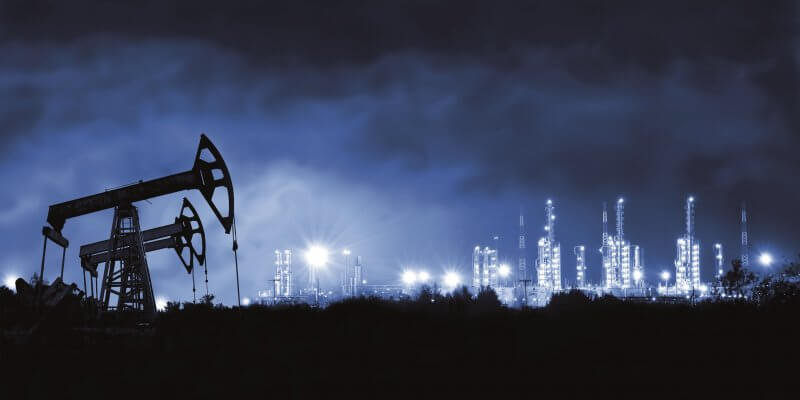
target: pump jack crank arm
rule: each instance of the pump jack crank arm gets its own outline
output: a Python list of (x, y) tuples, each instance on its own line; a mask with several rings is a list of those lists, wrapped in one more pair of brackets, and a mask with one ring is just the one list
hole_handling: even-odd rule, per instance
[[(226, 165), (220, 153), (210, 140), (202, 133), (193, 168), (188, 171), (119, 188), (50, 206), (47, 221), (60, 234), (67, 219), (115, 207), (123, 204), (135, 202), (184, 190), (196, 189), (200, 191), (223, 226), (226, 233), (230, 233), (234, 218), (234, 196), (231, 178)], [(227, 215), (223, 216), (212, 200), (215, 189), (223, 186), (227, 191), (228, 202)], [(201, 153), (206, 149), (213, 157), (212, 161), (201, 160)], [(218, 180), (214, 176), (214, 171), (218, 171), (221, 176)]]

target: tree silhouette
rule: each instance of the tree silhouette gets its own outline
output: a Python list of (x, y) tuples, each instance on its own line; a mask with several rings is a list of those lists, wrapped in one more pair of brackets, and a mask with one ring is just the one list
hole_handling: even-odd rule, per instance
[(431, 288), (426, 285), (422, 285), (417, 296), (416, 301), (420, 304), (429, 304), (434, 302), (434, 294)]
[(753, 272), (743, 267), (741, 260), (737, 259), (733, 259), (731, 262), (731, 269), (721, 277), (721, 284), (726, 295), (730, 296), (741, 297), (745, 296), (747, 290), (756, 282), (757, 278)]
[(41, 282), (41, 278), (39, 276), (36, 272), (34, 272), (29, 281), (29, 283), (31, 287), (35, 287)]
[(181, 307), (181, 303), (180, 302), (176, 302), (168, 301), (165, 307), (165, 312), (169, 313), (173, 312), (177, 312), (180, 311)]
[(202, 305), (210, 307), (213, 307), (213, 301), (215, 297), (213, 294), (207, 294), (202, 296), (200, 303)]
[(753, 289), (753, 299), (761, 305), (777, 306), (778, 305), (795, 304), (800, 302), (800, 263), (795, 262), (791, 262), (784, 266), (782, 270), (775, 275), (768, 276), (761, 280)]
[(501, 307), (502, 303), (494, 290), (491, 287), (487, 286), (481, 288), (478, 294), (475, 299), (475, 304), (478, 310), (483, 311), (490, 311)]
[(578, 289), (572, 289), (566, 293), (554, 293), (548, 305), (548, 309), (557, 310), (567, 310), (578, 309), (591, 303), (591, 299)]

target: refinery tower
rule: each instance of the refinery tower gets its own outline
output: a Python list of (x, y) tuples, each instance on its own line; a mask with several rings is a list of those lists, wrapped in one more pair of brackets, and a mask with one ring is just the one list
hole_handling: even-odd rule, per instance
[(643, 265), (643, 249), (636, 245), (632, 245), (625, 239), (624, 230), (624, 198), (618, 198), (616, 205), (616, 235), (609, 236), (607, 228), (607, 213), (605, 203), (603, 210), (603, 227), (602, 246), (600, 250), (602, 256), (604, 289), (626, 289), (636, 287), (643, 287), (644, 270)]
[(276, 266), (275, 277), (273, 280), (274, 286), (274, 297), (289, 297), (293, 295), (294, 288), (293, 287), (292, 264), (292, 252), (289, 248), (283, 251), (275, 250), (275, 268)]
[(554, 206), (552, 200), (547, 200), (545, 211), (546, 219), (545, 232), (545, 236), (541, 238), (538, 243), (537, 274), (537, 283), (539, 288), (556, 291), (561, 290), (561, 257), (560, 244), (555, 241), (555, 237), (554, 230), (556, 217), (554, 213)]
[(689, 196), (686, 201), (685, 207), (686, 215), (686, 233), (681, 237), (677, 239), (677, 254), (675, 262), (676, 274), (676, 286), (677, 290), (683, 293), (688, 293), (700, 288), (700, 246), (699, 242), (695, 237), (695, 223), (694, 219), (695, 209), (695, 200), (693, 196)]

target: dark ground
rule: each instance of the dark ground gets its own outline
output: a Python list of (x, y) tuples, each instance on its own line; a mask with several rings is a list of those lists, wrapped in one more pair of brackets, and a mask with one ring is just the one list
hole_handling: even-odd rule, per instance
[[(748, 304), (702, 304), (694, 307), (658, 304), (630, 304), (607, 299), (588, 303), (584, 301), (556, 301), (546, 309), (524, 312), (451, 303), (437, 307), (417, 303), (388, 303), (370, 300), (357, 300), (331, 306), (323, 311), (301, 307), (278, 309), (251, 307), (242, 310), (198, 307), (161, 313), (151, 328), (108, 329), (109, 323), (76, 332), (67, 320), (43, 324), (32, 336), (22, 339), (6, 334), (0, 347), (4, 371), (0, 391), (12, 398), (138, 397), (143, 398), (284, 398), (403, 397), (412, 398), (493, 397), (501, 392), (520, 393), (522, 398), (540, 398), (546, 391), (569, 399), (581, 395), (607, 394), (645, 398), (677, 392), (695, 399), (703, 395), (763, 398), (766, 393), (782, 391), (797, 392), (799, 375), (798, 310), (794, 306), (763, 308)], [(15, 314), (5, 311), (5, 329)]]

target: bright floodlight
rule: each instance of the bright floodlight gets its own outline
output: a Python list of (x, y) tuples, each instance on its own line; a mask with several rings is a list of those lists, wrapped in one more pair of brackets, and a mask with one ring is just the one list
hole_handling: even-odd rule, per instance
[(498, 271), (500, 276), (503, 278), (505, 278), (509, 276), (511, 271), (509, 265), (507, 264), (501, 264)]
[(342, 252), (342, 254), (346, 256), (351, 254), (350, 250), (348, 249), (344, 249)]
[(669, 271), (663, 271), (661, 274), (661, 279), (665, 281), (667, 281), (669, 280), (671, 275)]
[(691, 195), (688, 199), (689, 202), (693, 202), (694, 201), (694, 197), (692, 196)]
[(639, 270), (635, 270), (633, 273), (633, 277), (635, 281), (640, 281), (642, 278), (642, 272)]
[(624, 201), (624, 199), (623, 198), (619, 198), (618, 201), (618, 203), (623, 203)]
[(245, 306), (249, 306), (251, 302), (250, 298), (246, 297), (245, 296), (242, 300), (242, 305)]
[(402, 277), (403, 282), (408, 285), (411, 285), (415, 283), (417, 279), (417, 275), (414, 271), (408, 270), (407, 270), (403, 272)]
[(168, 300), (162, 297), (157, 297), (156, 300), (156, 307), (158, 311), (164, 311), (166, 308)]
[(4, 285), (10, 289), (15, 291), (16, 289), (16, 283), (17, 277), (12, 275), (7, 275), (4, 281)]
[(417, 273), (417, 278), (420, 282), (424, 283), (428, 281), (430, 278), (430, 276), (428, 272), (424, 271), (421, 271)]
[(313, 246), (305, 252), (305, 258), (308, 264), (314, 267), (322, 267), (327, 263), (328, 259), (328, 250), (322, 247), (318, 246)]
[(773, 257), (768, 253), (761, 253), (759, 257), (759, 261), (763, 266), (768, 267), (774, 262)]
[(454, 288), (460, 284), (461, 280), (460, 275), (454, 272), (447, 272), (444, 277), (444, 283), (446, 287), (450, 288)]

